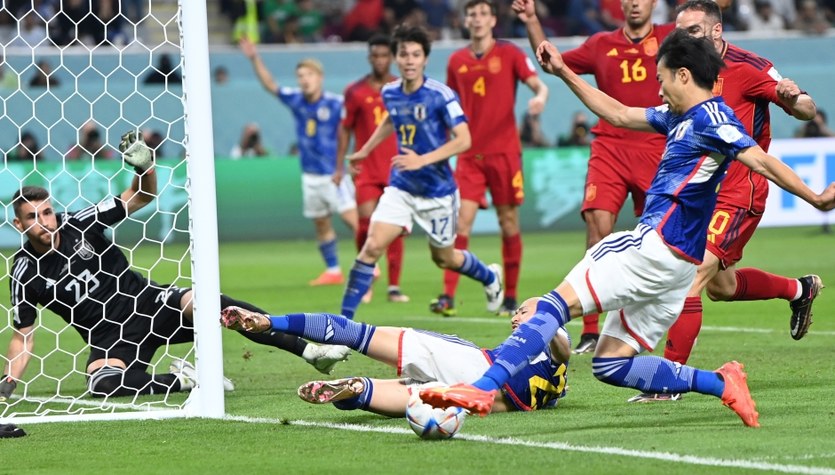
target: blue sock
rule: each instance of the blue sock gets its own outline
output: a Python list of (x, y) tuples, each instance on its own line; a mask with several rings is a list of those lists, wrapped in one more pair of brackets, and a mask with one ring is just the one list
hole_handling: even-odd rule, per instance
[(363, 354), (367, 353), (369, 344), (376, 330), (375, 326), (350, 320), (343, 316), (324, 313), (307, 313), (303, 314), (290, 314), (278, 316), (270, 316), (272, 329), (299, 336), (319, 343), (345, 345)]
[(593, 373), (599, 380), (615, 386), (634, 388), (647, 393), (674, 393), (695, 392), (714, 395), (720, 398), (725, 385), (716, 373), (697, 369), (690, 366), (678, 364), (657, 356), (637, 356), (630, 358), (592, 358)]
[(323, 259), (325, 262), (328, 269), (333, 269), (339, 267), (338, 259), (337, 240), (333, 238), (332, 240), (319, 243), (319, 249)]
[(364, 387), (364, 389), (362, 393), (354, 397), (334, 402), (333, 404), (335, 408), (342, 410), (354, 410), (358, 409), (367, 410), (370, 404), (373, 393), (373, 384), (372, 380), (366, 377), (361, 377)]
[(484, 285), (489, 285), (495, 281), (495, 274), (481, 261), (473, 254), (463, 249), (464, 258), (464, 262), (460, 268), (455, 271), (480, 282)]
[(356, 311), (362, 298), (366, 293), (372, 284), (375, 264), (369, 264), (356, 260), (350, 272), (348, 282), (343, 297), (341, 310), (341, 314), (352, 320)]
[(559, 294), (553, 291), (541, 298), (535, 315), (517, 328), (509, 338), (496, 348), (494, 364), (486, 371), (482, 378), (476, 381), (473, 385), (484, 390), (498, 389), (532, 360), (539, 356), (553, 338), (557, 331), (570, 317), (568, 306)]

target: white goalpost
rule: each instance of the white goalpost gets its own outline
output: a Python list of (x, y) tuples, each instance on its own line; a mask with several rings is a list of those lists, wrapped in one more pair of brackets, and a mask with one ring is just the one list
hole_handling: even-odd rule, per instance
[[(135, 175), (133, 168), (122, 162), (117, 147), (121, 134), (129, 130), (142, 130), (157, 155), (158, 196), (147, 207), (114, 226), (110, 236), (136, 271), (155, 282), (193, 288), (195, 344), (166, 342), (148, 363), (149, 374), (168, 374), (170, 361), (181, 358), (195, 362), (198, 384), (190, 392), (95, 398), (88, 389), (86, 370), (91, 347), (63, 319), (38, 305), (31, 359), (11, 398), (0, 404), (0, 423), (21, 423), (197, 417), (222, 418), (225, 414), (221, 329), (218, 321), (220, 302), (217, 217), (206, 2), (180, 0), (175, 10), (172, 5), (144, 0), (144, 15), (119, 18), (118, 3), (112, 17), (100, 21), (102, 31), (82, 31), (89, 19), (69, 18), (70, 32), (91, 37), (52, 38), (63, 12), (40, 11), (33, 1), (14, 13), (6, 1), (0, 10), (17, 21), (16, 28), (0, 28), (0, 146), (4, 159), (0, 169), (0, 200), (6, 212), (0, 231), (0, 274), (0, 365), (7, 365), (6, 348), (15, 330), (9, 290), (14, 256), (26, 238), (13, 226), (12, 194), (22, 186), (35, 185), (48, 189), (56, 212), (77, 211), (123, 191)], [(165, 54), (181, 60), (173, 65), (183, 73), (181, 89), (168, 75), (161, 85), (146, 85), (144, 79), (160, 67), (160, 59)], [(47, 76), (47, 85), (29, 84), (34, 76)], [(160, 41), (144, 37), (161, 29)], [(158, 132), (159, 137), (151, 144), (149, 131)], [(45, 34), (32, 33), (42, 23)], [(94, 146), (92, 130), (101, 141)], [(119, 19), (122, 31), (114, 33)]]

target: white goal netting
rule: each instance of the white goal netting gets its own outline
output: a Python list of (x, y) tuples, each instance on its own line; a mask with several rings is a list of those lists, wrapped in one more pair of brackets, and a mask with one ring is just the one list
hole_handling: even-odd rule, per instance
[[(186, 12), (172, 2), (88, 0), (10, 0), (0, 6), (0, 150), (4, 155), (0, 174), (0, 200), (5, 210), (5, 220), (0, 228), (0, 247), (4, 264), (0, 269), (0, 348), (4, 375), (14, 360), (25, 357), (10, 344), (17, 332), (11, 297), (15, 254), (27, 238), (16, 228), (11, 196), (23, 186), (39, 186), (48, 190), (56, 213), (80, 211), (129, 188), (136, 175), (132, 167), (124, 163), (117, 148), (122, 134), (129, 130), (141, 131), (155, 154), (158, 195), (154, 201), (106, 231), (134, 270), (158, 283), (195, 288), (195, 317), (199, 310), (217, 315), (217, 252), (212, 149), (205, 6), (188, 3)], [(197, 364), (200, 391), (156, 394), (97, 398), (89, 390), (87, 372), (88, 358), (96, 342), (86, 343), (78, 330), (47, 308), (43, 295), (59, 295), (51, 286), (64, 284), (45, 275), (46, 264), (39, 258), (32, 261), (39, 277), (27, 277), (31, 295), (38, 286), (35, 279), (43, 277), (33, 334), (24, 338), (25, 346), (34, 343), (25, 372), (18, 379), (14, 394), (0, 405), (0, 421), (172, 417), (192, 414), (214, 416), (224, 413), (221, 388), (220, 335), (215, 318), (205, 318), (215, 325), (198, 325), (197, 340), (204, 351), (196, 351), (194, 343), (163, 344), (147, 363), (147, 373), (157, 376), (170, 373), (169, 365), (178, 358)], [(97, 281), (95, 274), (75, 278), (77, 302), (68, 310), (72, 324), (83, 319), (73, 312), (92, 294)], [(73, 262), (85, 249), (77, 246), (73, 255), (63, 255), (72, 274)], [(123, 316), (102, 314), (104, 321), (123, 321)], [(191, 130), (201, 130), (201, 140), (188, 140)], [(103, 273), (110, 263), (101, 261), (99, 267)], [(191, 240), (192, 235), (202, 235), (203, 242)], [(97, 295), (104, 309), (108, 301)], [(130, 332), (121, 327), (119, 338)]]

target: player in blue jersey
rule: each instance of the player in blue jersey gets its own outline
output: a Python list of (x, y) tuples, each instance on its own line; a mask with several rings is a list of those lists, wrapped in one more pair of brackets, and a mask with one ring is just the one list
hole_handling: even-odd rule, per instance
[(400, 27), (393, 36), (391, 46), (401, 77), (385, 85), (381, 93), (388, 114), (365, 144), (355, 153), (349, 156), (348, 160), (362, 160), (378, 145), (392, 133), (396, 134), (399, 154), (392, 158), (392, 169), (389, 182), (372, 216), (368, 237), (353, 266), (343, 299), (341, 313), (351, 319), (372, 282), (375, 264), (392, 241), (405, 232), (410, 232), (414, 220), (428, 235), (432, 258), (438, 267), (456, 271), (482, 283), (485, 289), (488, 311), (495, 313), (503, 301), (501, 267), (495, 264), (488, 267), (471, 252), (454, 249), (457, 216), (460, 202), (456, 183), (448, 159), (452, 156), (467, 150), (471, 142), (466, 118), (456, 94), (447, 85), (423, 75), (431, 46), (427, 31), (416, 27)]
[(792, 170), (765, 152), (752, 139), (721, 97), (713, 97), (712, 89), (723, 62), (710, 40), (691, 37), (685, 30), (675, 30), (660, 46), (657, 57), (659, 89), (664, 105), (649, 109), (627, 107), (591, 86), (565, 66), (557, 49), (545, 40), (537, 49), (537, 57), (544, 70), (561, 78), (593, 113), (617, 126), (666, 134), (665, 153), (648, 192), (644, 212), (635, 231), (613, 233), (591, 248), (560, 285), (539, 300), (535, 315), (518, 329), (498, 348), (495, 363), (475, 383), (421, 391), (421, 399), (437, 407), (461, 406), (486, 415), (490, 408), (491, 394), (521, 368), (530, 356), (537, 355), (560, 327), (573, 318), (591, 312), (610, 311), (592, 361), (593, 374), (604, 383), (655, 393), (696, 392), (720, 397), (723, 403), (736, 412), (747, 426), (759, 427), (758, 414), (749, 392), (743, 366), (735, 361), (727, 363), (714, 372), (683, 365), (655, 356), (637, 356), (641, 351), (653, 349), (679, 314), (705, 252), (706, 232), (716, 201), (717, 188), (731, 160), (735, 159), (821, 210), (835, 208), (835, 182), (820, 195), (814, 194)]
[[(403, 416), (411, 393), (429, 383), (452, 384), (471, 380), (481, 375), (493, 362), (496, 350), (483, 349), (473, 343), (455, 336), (408, 328), (374, 326), (369, 324), (351, 321), (342, 316), (326, 314), (297, 314), (271, 316), (235, 307), (227, 307), (222, 311), (221, 324), (231, 329), (258, 333), (277, 329), (317, 341), (348, 346), (376, 360), (395, 368), (400, 379), (375, 379), (364, 377), (351, 377), (330, 381), (311, 381), (301, 386), (297, 392), (303, 400), (315, 404), (333, 403), (336, 408), (346, 410), (361, 409), (389, 416)], [(565, 392), (567, 366), (571, 352), (567, 331), (561, 327), (537, 357), (530, 360), (495, 394), (491, 412), (528, 411), (554, 407)], [(535, 313), (537, 299), (529, 299), (513, 313), (510, 326), (515, 329)]]
[(347, 225), (355, 232), (358, 221), (353, 184), (350, 178), (338, 179), (334, 176), (336, 171), (338, 130), (343, 100), (341, 96), (322, 90), (323, 67), (316, 59), (304, 59), (296, 65), (296, 75), (299, 87), (280, 87), (264, 64), (254, 45), (245, 38), (240, 41), (241, 50), (250, 61), (264, 89), (273, 94), (292, 111), (296, 126), (296, 135), (302, 170), (303, 212), (305, 217), (313, 220), (320, 252), (326, 265), (325, 271), (318, 277), (310, 282), (311, 285), (340, 285), (344, 283), (344, 278), (338, 262), (337, 237), (331, 222), (331, 214), (339, 213)]

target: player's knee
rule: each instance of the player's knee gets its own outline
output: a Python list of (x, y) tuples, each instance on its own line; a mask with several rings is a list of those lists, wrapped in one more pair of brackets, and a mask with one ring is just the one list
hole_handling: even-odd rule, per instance
[(735, 293), (735, 289), (719, 284), (709, 282), (706, 288), (706, 294), (711, 301), (727, 301), (731, 299)]
[(360, 260), (366, 261), (371, 260), (374, 262), (378, 261), (381, 257), (385, 249), (384, 247), (379, 245), (375, 240), (371, 239), (367, 239), (360, 253)]
[(454, 262), (451, 256), (446, 255), (446, 253), (432, 253), (432, 259), (436, 266), (442, 269), (452, 269), (455, 267)]
[(120, 395), (120, 390), (124, 389), (122, 383), (125, 369), (109, 366), (103, 366), (88, 377), (88, 389), (93, 397), (103, 397)]

